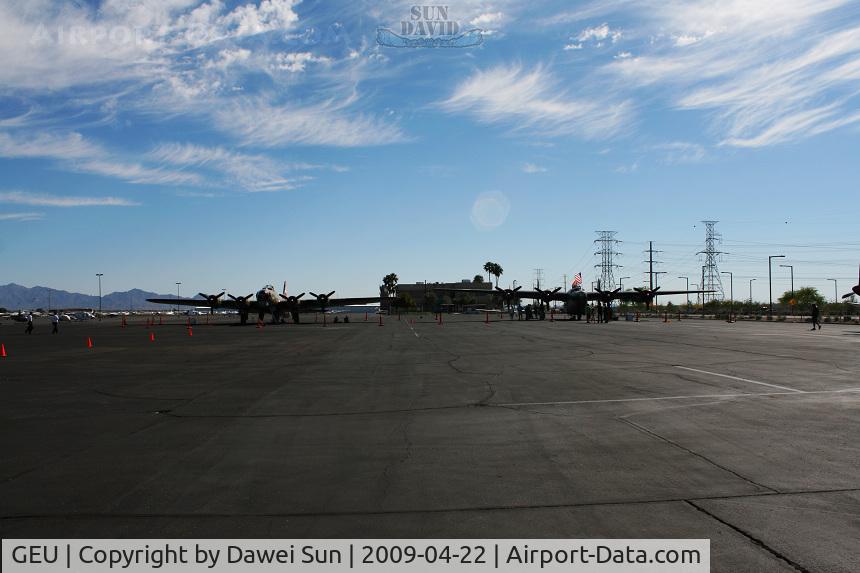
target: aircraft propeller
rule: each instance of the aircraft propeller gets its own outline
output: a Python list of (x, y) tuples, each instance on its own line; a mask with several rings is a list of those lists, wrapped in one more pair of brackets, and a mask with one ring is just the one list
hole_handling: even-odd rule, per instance
[(305, 294), (304, 292), (298, 295), (294, 295), (288, 296), (282, 293), (278, 295), (283, 299), (288, 302), (290, 306), (297, 306), (299, 301)]
[(248, 295), (244, 297), (237, 297), (232, 295), (228, 293), (228, 297), (234, 301), (239, 305), (240, 320), (243, 325), (247, 322), (249, 312), (248, 311), (250, 306), (248, 302), (253, 295), (253, 293)]
[(553, 295), (560, 291), (563, 287), (558, 287), (551, 291), (538, 288), (534, 289), (539, 293), (539, 298), (542, 304), (546, 304), (548, 309)]
[(308, 293), (315, 297), (320, 304), (323, 313), (325, 313), (325, 309), (328, 302), (331, 296), (335, 294), (336, 291), (332, 291), (326, 294), (318, 294), (311, 292)]
[(223, 290), (220, 294), (214, 295), (208, 295), (204, 293), (198, 293), (199, 295), (207, 300), (210, 306), (210, 315), (215, 313), (214, 312), (215, 307), (219, 305), (220, 299), (225, 293)]
[(619, 293), (623, 289), (620, 287), (611, 291), (607, 291), (603, 290), (599, 287), (595, 288), (595, 290), (598, 294), (600, 303), (601, 302), (606, 305), (610, 305), (612, 300), (613, 296)]
[(516, 294), (523, 286), (519, 286), (513, 289), (503, 289), (497, 286), (494, 289), (500, 293), (503, 299), (503, 306), (506, 304), (509, 308), (511, 307), (513, 300), (516, 296)]
[(649, 289), (642, 287), (634, 287), (634, 290), (638, 292), (644, 296), (644, 303), (649, 310), (657, 293), (662, 287), (659, 286), (653, 289)]

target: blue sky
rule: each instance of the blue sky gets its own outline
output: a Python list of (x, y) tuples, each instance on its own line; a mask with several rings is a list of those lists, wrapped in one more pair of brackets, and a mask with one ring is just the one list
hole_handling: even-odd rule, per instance
[[(243, 294), (286, 279), (291, 290), (336, 290), (343, 295), (373, 295), (382, 275), (396, 271), (403, 282), (471, 278), (490, 259), (505, 267), (501, 283), (530, 284), (538, 266), (552, 285), (581, 270), (587, 284), (596, 278), (595, 230), (617, 230), (626, 287), (643, 284), (648, 240), (661, 250), (661, 285), (683, 288), (682, 275), (699, 276), (705, 219), (720, 220), (724, 254), (720, 269), (735, 272), (735, 298), (746, 298), (752, 277), (754, 298), (767, 298), (767, 255), (785, 253), (798, 285), (814, 285), (831, 298), (836, 277), (841, 295), (856, 283), (860, 246), (858, 198), (860, 101), (860, 8), (849, 0), (522, 2), (449, 2), (448, 21), (485, 31), (482, 46), (457, 49), (405, 49), (377, 45), (378, 26), (399, 32), (414, 3), (179, 0), (0, 0), (0, 253), (5, 281), (94, 293), (102, 271), (105, 292), (136, 287), (162, 292), (216, 292)], [(775, 292), (788, 289), (788, 269), (775, 268)]]

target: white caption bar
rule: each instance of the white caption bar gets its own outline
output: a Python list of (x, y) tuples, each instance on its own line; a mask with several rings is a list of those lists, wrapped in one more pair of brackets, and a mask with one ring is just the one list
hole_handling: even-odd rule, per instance
[(444, 573), (498, 571), (509, 573), (528, 571), (564, 571), (568, 573), (710, 573), (710, 540), (572, 539), (540, 540), (439, 539), (431, 540), (183, 540), (173, 539), (129, 540), (4, 540), (2, 544), (2, 570), (6, 573), (53, 573), (70, 570), (79, 573), (127, 572), (132, 573), (207, 573), (293, 571), (313, 573), (335, 573), (351, 571), (402, 571), (411, 573), (432, 572)]

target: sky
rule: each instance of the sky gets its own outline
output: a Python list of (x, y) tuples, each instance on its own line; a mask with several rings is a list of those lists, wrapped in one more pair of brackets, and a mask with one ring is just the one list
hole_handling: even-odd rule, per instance
[[(335, 290), (341, 296), (374, 296), (384, 274), (395, 271), (402, 282), (453, 281), (478, 275), (487, 260), (505, 268), (499, 284), (532, 286), (537, 267), (550, 287), (582, 271), (586, 287), (597, 278), (596, 230), (617, 230), (616, 277), (627, 287), (647, 284), (647, 242), (659, 250), (658, 283), (669, 289), (700, 282), (706, 219), (719, 221), (719, 270), (733, 273), (735, 299), (753, 298), (767, 300), (768, 255), (786, 255), (774, 264), (774, 293), (789, 289), (789, 264), (794, 266), (795, 286), (815, 286), (830, 300), (837, 279), (839, 296), (856, 284), (860, 257), (860, 152), (860, 4), (848, 0), (449, 2), (443, 10), (407, 2), (301, 2), (293, 0), (0, 0), (0, 281), (96, 294), (100, 272), (105, 293), (137, 288), (165, 293), (221, 292), (243, 295), (287, 280), (289, 292)], [(376, 42), (379, 27), (398, 33), (443, 21), (460, 33), (480, 29), (483, 43), (469, 47), (396, 48)]]

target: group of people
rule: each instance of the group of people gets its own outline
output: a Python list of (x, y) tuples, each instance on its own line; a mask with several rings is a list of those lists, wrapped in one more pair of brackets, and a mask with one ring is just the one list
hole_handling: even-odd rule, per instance
[(595, 308), (591, 305), (586, 305), (586, 319), (588, 323), (594, 322), (597, 323), (609, 323), (612, 319), (612, 312), (611, 307), (598, 304)]
[[(51, 315), (52, 329), (52, 334), (58, 334), (59, 330), (58, 331), (60, 319), (59, 316), (56, 312)], [(34, 330), (33, 314), (29, 312), (26, 318), (27, 325), (25, 331), (26, 334), (31, 334)]]

